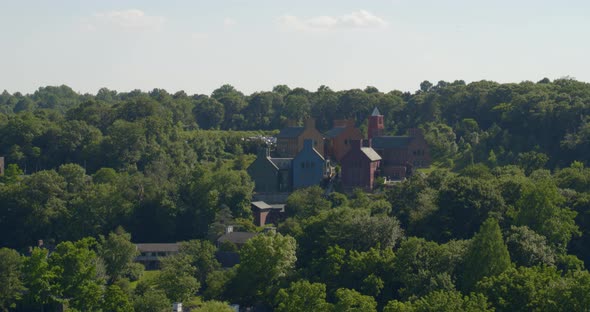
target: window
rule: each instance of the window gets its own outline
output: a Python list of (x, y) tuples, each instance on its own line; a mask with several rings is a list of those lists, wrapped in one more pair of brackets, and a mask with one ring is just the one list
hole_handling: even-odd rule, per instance
[(301, 162), (301, 167), (302, 169), (305, 168), (305, 163), (303, 162)]

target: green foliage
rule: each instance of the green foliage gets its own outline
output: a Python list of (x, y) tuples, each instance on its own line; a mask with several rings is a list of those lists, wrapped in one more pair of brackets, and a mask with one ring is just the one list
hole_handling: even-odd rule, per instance
[(515, 220), (517, 224), (527, 226), (536, 232), (547, 237), (549, 241), (555, 246), (563, 250), (572, 237), (580, 232), (574, 220), (576, 212), (566, 207), (563, 207), (564, 199), (553, 181), (544, 178), (536, 181), (534, 184), (530, 184), (523, 190), (523, 194), (516, 204), (517, 212)]
[(327, 312), (332, 311), (331, 306), (326, 300), (326, 285), (319, 283), (311, 283), (305, 280), (300, 280), (302, 281), (293, 282), (289, 288), (280, 290), (277, 294), (275, 300), (277, 306), (275, 311), (280, 312), (301, 312), (310, 311)]
[(237, 270), (236, 275), (232, 282), (231, 290), (240, 302), (249, 303), (251, 304), (262, 301), (265, 296), (271, 296), (279, 282), (288, 276), (292, 273), (297, 259), (295, 254), (296, 246), (296, 242), (293, 237), (269, 233), (258, 235), (247, 241), (244, 246), (240, 249), (240, 264)]
[(472, 290), (477, 282), (485, 277), (497, 276), (512, 266), (508, 250), (503, 240), (502, 235), (497, 220), (490, 218), (482, 224), (478, 233), (473, 238), (465, 256), (461, 285), (462, 289), (467, 290)]
[(22, 262), (21, 256), (14, 250), (6, 248), (0, 248), (0, 309), (7, 312), (9, 308), (14, 308), (16, 303), (21, 297), (21, 292), (25, 289), (20, 275)]
[(463, 177), (451, 178), (440, 191), (438, 195), (437, 202), (439, 209), (433, 217), (438, 225), (443, 240), (452, 238), (461, 239), (466, 239), (472, 236), (483, 222), (490, 216), (502, 216), (504, 212), (505, 208), (504, 200), (494, 184), (488, 180)]
[(202, 285), (206, 280), (208, 275), (221, 267), (215, 256), (216, 247), (208, 241), (202, 240), (191, 240), (186, 242), (182, 242), (179, 249), (180, 254), (186, 255), (190, 258), (192, 266), (196, 268), (196, 277)]
[(57, 245), (55, 250), (48, 259), (49, 264), (55, 272), (55, 281), (56, 285), (55, 294), (62, 298), (71, 307), (83, 311), (90, 311), (98, 309), (102, 295), (102, 285), (104, 282), (97, 273), (97, 262), (98, 258), (95, 252), (91, 249), (96, 243), (94, 239), (87, 238), (76, 242), (64, 242)]
[(156, 312), (167, 312), (171, 310), (172, 304), (167, 297), (164, 291), (155, 289), (149, 289), (144, 293), (134, 298), (134, 302), (133, 304), (135, 311)]
[(192, 259), (191, 257), (185, 254), (178, 254), (178, 255), (167, 257), (161, 260), (162, 269), (157, 278), (157, 284), (158, 288), (163, 290), (167, 297), (173, 302), (186, 302), (193, 296), (196, 294), (200, 287), (199, 281), (195, 278), (196, 268), (191, 265)]
[(336, 290), (336, 302), (334, 306), (334, 311), (353, 312), (367, 312), (376, 311), (377, 304), (373, 297), (360, 294), (356, 291), (348, 289), (343, 288)]
[(190, 310), (192, 311), (203, 312), (233, 312), (234, 310), (227, 304), (223, 302), (217, 301), (211, 300), (213, 301), (207, 301), (202, 303), (198, 308), (194, 309)]
[(386, 312), (451, 312), (457, 311), (472, 312), (491, 312), (495, 309), (489, 305), (486, 297), (481, 294), (475, 294), (473, 293), (469, 296), (464, 296), (459, 292), (455, 290), (448, 290), (444, 291), (433, 291), (424, 296), (412, 301), (406, 302), (401, 302), (396, 300), (388, 302), (383, 311)]
[(587, 271), (583, 272), (577, 272), (571, 275), (562, 276), (555, 268), (545, 267), (520, 267), (516, 269), (510, 269), (495, 277), (485, 278), (478, 284), (477, 289), (488, 297), (493, 306), (500, 312), (505, 311), (582, 311), (590, 302), (590, 296), (588, 292), (583, 292), (590, 288), (590, 276)]
[(435, 290), (451, 290), (455, 288), (456, 277), (458, 270), (460, 273), (468, 245), (466, 241), (451, 241), (445, 244), (440, 245), (434, 242), (429, 242), (423, 239), (414, 237), (411, 237), (401, 243), (400, 248), (397, 250), (394, 265), (395, 278), (402, 285), (399, 290), (401, 297), (406, 298), (413, 296), (421, 296)]
[[(136, 247), (131, 241), (131, 235), (125, 232), (122, 228), (118, 228), (115, 232), (110, 233), (106, 238), (101, 235), (98, 248), (98, 254), (102, 259), (106, 265), (107, 273), (111, 282), (123, 277), (128, 277), (133, 269), (133, 260), (140, 254)], [(134, 276), (135, 280), (140, 276)], [(133, 275), (138, 275), (136, 271)]]
[(316, 215), (322, 211), (328, 210), (331, 206), (331, 202), (323, 198), (324, 191), (318, 186), (312, 186), (314, 187), (305, 188), (297, 190), (290, 194), (287, 200), (285, 209), (289, 216), (295, 216), (299, 218), (307, 218)]
[(102, 309), (103, 311), (116, 312), (134, 312), (133, 306), (129, 299), (128, 295), (117, 285), (111, 285), (106, 288), (103, 300)]
[(509, 233), (506, 238), (506, 242), (512, 261), (516, 264), (522, 266), (544, 265), (551, 266), (555, 264), (556, 260), (556, 253), (548, 244), (547, 239), (543, 236), (536, 233), (532, 230), (525, 226), (518, 227), (512, 226)]
[[(0, 245), (24, 252), (31, 243), (43, 238), (47, 246), (59, 244), (53, 254), (34, 247), (22, 260), (22, 269), (11, 260), (3, 261), (2, 277), (11, 281), (20, 276), (25, 291), (14, 292), (17, 283), (4, 283), (0, 308), (16, 304), (17, 311), (57, 310), (62, 302), (74, 310), (128, 310), (128, 278), (139, 278), (141, 265), (130, 263), (132, 246), (126, 234), (108, 234), (123, 225), (137, 242), (171, 242), (208, 238), (215, 240), (227, 225), (238, 225), (253, 231), (250, 208), (253, 185), (244, 169), (263, 142), (255, 137), (274, 134), (289, 118), (299, 122), (308, 116), (315, 118), (320, 132), (331, 128), (333, 119), (354, 118), (366, 133), (365, 119), (376, 105), (384, 115), (387, 135), (399, 135), (409, 128), (422, 128), (436, 164), (458, 172), (435, 170), (426, 177), (418, 174), (377, 194), (354, 193), (349, 199), (338, 193), (325, 198), (321, 188), (292, 193), (287, 206), (290, 216), (278, 229), (295, 237), (296, 243), (280, 244), (280, 250), (258, 247), (252, 249), (268, 256), (256, 258), (228, 271), (218, 270), (212, 244), (189, 242), (184, 253), (190, 260), (167, 273), (161, 284), (170, 289), (200, 281), (206, 298), (270, 306), (280, 288), (288, 294), (290, 278), (302, 278), (326, 285), (325, 297), (335, 302), (337, 289), (346, 288), (374, 298), (380, 308), (393, 299), (410, 301), (392, 303), (395, 307), (416, 310), (486, 310), (485, 299), (475, 293), (463, 298), (453, 290), (455, 284), (462, 286), (467, 271), (495, 272), (475, 286), (498, 311), (518, 310), (579, 311), (588, 307), (588, 274), (583, 265), (590, 260), (589, 210), (590, 172), (585, 163), (590, 149), (589, 84), (569, 79), (543, 80), (538, 83), (501, 84), (488, 81), (422, 83), (419, 92), (382, 92), (373, 87), (335, 92), (325, 85), (314, 91), (277, 85), (272, 91), (246, 95), (226, 84), (207, 96), (162, 90), (118, 92), (103, 88), (95, 95), (77, 93), (67, 86), (41, 88), (33, 94), (0, 93), (0, 154), (6, 158), (7, 171), (0, 181)], [(497, 273), (491, 261), (473, 260), (499, 258), (486, 244), (502, 240), (474, 238), (467, 252), (467, 240), (489, 216), (497, 219), (505, 232), (508, 249), (516, 265), (531, 267)], [(137, 311), (170, 310), (170, 304), (157, 279), (149, 283), (141, 279), (132, 300)], [(279, 272), (254, 265), (282, 253), (299, 257)], [(404, 232), (413, 237), (393, 251)], [(560, 271), (546, 271), (538, 265), (554, 266)], [(81, 238), (96, 237), (98, 246)], [(249, 275), (245, 266), (256, 272)]]

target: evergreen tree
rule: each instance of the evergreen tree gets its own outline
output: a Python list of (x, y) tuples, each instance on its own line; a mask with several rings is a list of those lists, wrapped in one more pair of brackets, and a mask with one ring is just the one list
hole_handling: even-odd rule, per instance
[(482, 225), (478, 233), (473, 238), (470, 246), (467, 252), (465, 259), (464, 269), (462, 277), (462, 286), (463, 290), (468, 291), (472, 289), (478, 281), (485, 277), (495, 276), (503, 272), (507, 269), (511, 267), (511, 261), (507, 247), (503, 240), (499, 225), (497, 219), (489, 218)]

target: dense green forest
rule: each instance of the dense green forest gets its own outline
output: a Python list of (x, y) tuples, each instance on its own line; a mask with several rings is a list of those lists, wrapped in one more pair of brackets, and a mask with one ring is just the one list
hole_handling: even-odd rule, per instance
[[(101, 88), (96, 95), (77, 93), (67, 86), (41, 88), (31, 95), (0, 93), (0, 156), (5, 156), (6, 170), (0, 181), (0, 311), (53, 311), (64, 302), (70, 311), (170, 311), (172, 302), (183, 301), (198, 311), (224, 311), (226, 301), (267, 311), (585, 311), (590, 308), (590, 202), (590, 170), (587, 166), (590, 149), (590, 84), (567, 78), (510, 84), (490, 82), (423, 82), (415, 93), (393, 91), (385, 93), (373, 87), (335, 92), (324, 85), (315, 91), (278, 85), (271, 91), (245, 95), (227, 84), (207, 95), (170, 94), (161, 89), (123, 93)], [(256, 137), (273, 135), (289, 121), (314, 117), (321, 132), (329, 129), (333, 119), (354, 118), (361, 130), (366, 131), (366, 118), (375, 106), (383, 113), (388, 134), (402, 134), (410, 127), (423, 128), (435, 162), (433, 167), (392, 186), (379, 188), (373, 193), (329, 194), (317, 187), (294, 191), (286, 201), (287, 219), (278, 225), (277, 231), (255, 236), (240, 251), (240, 265), (223, 270), (215, 258), (214, 239), (222, 233), (225, 225), (236, 225), (248, 232), (263, 232), (253, 225), (250, 203), (254, 186), (245, 170), (262, 142)], [(137, 255), (132, 242), (170, 242), (183, 241), (179, 255), (165, 259), (161, 270), (150, 276), (131, 260)], [(52, 253), (36, 247), (38, 239), (56, 247)]]

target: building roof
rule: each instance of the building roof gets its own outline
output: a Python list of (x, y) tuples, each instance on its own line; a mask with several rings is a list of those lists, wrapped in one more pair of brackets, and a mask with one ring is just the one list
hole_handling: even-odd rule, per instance
[(381, 116), (381, 114), (377, 107), (375, 107), (372, 113), (372, 116)]
[(346, 128), (344, 127), (335, 127), (325, 133), (325, 137), (328, 138), (334, 138), (338, 136), (342, 133), (343, 133)]
[(235, 244), (243, 244), (247, 242), (248, 240), (257, 235), (256, 233), (244, 232), (231, 232), (225, 234), (218, 238), (217, 242), (222, 243), (228, 241)]
[(266, 202), (262, 201), (255, 201), (251, 203), (251, 205), (257, 208), (262, 210), (263, 209), (271, 209), (272, 207), (272, 206), (267, 204)]
[(177, 252), (179, 251), (180, 243), (142, 243), (140, 244), (135, 244), (137, 248), (140, 252)]
[(304, 127), (286, 127), (281, 130), (279, 134), (276, 135), (276, 138), (294, 138), (298, 137), (302, 134), (305, 129)]
[(283, 204), (272, 204), (270, 205), (271, 209), (276, 210), (274, 209), (281, 211), (279, 212), (284, 212), (285, 210), (285, 206), (287, 205)]
[(277, 168), (278, 169), (282, 170), (283, 169), (290, 169), (293, 158), (269, 158), (269, 159), (273, 165), (274, 164)]
[(371, 161), (377, 161), (382, 159), (376, 152), (373, 148), (367, 147), (362, 147), (361, 150)]
[(373, 148), (380, 149), (389, 149), (404, 148), (409, 145), (413, 138), (408, 136), (382, 136), (373, 138), (371, 144)]

